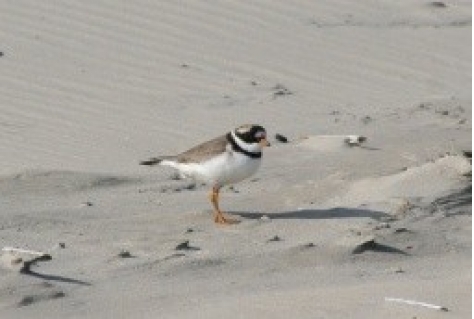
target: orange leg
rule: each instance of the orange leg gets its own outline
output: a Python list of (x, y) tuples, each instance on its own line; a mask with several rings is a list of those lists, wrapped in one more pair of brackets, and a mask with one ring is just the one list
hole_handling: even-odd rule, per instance
[(214, 219), (215, 223), (220, 224), (225, 224), (225, 225), (237, 223), (237, 221), (227, 218), (225, 218), (222, 212), (219, 208), (219, 188), (215, 187), (214, 186), (210, 194), (210, 199), (214, 209)]

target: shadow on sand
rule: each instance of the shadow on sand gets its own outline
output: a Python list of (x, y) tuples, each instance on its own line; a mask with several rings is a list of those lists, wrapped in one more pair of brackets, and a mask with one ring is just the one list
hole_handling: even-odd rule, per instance
[(400, 249), (386, 244), (382, 244), (377, 242), (373, 240), (362, 244), (353, 249), (352, 253), (355, 254), (361, 254), (367, 251), (370, 251), (383, 253), (398, 254), (408, 256), (410, 255), (406, 252)]
[(472, 184), (461, 189), (456, 191), (451, 194), (441, 197), (437, 199), (431, 203), (432, 211), (441, 210), (445, 211), (447, 216), (460, 215), (472, 215)]
[(21, 275), (22, 274), (35, 277), (38, 278), (49, 281), (55, 281), (67, 283), (83, 285), (87, 286), (91, 286), (91, 283), (71, 278), (56, 275), (44, 274), (39, 273), (29, 270), (25, 270), (21, 271)]
[(319, 209), (310, 209), (273, 213), (269, 214), (265, 214), (253, 212), (236, 212), (232, 213), (248, 219), (259, 219), (266, 215), (272, 219), (318, 219), (351, 218), (370, 218), (376, 220), (381, 220), (392, 219), (391, 215), (383, 212), (371, 210), (355, 208), (347, 208), (337, 207), (335, 208), (317, 210)]

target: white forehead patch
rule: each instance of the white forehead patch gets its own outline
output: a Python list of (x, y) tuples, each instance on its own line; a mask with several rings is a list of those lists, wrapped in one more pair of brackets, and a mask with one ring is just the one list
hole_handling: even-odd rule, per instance
[(242, 126), (236, 129), (237, 133), (242, 134), (249, 132), (251, 128), (251, 126), (248, 125)]

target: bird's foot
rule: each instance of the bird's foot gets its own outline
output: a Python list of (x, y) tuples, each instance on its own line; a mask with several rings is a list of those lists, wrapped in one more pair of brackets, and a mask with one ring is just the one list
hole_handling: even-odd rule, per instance
[(227, 225), (237, 224), (241, 222), (238, 220), (227, 217), (226, 218), (222, 212), (216, 212), (214, 216), (214, 220), (216, 224)]

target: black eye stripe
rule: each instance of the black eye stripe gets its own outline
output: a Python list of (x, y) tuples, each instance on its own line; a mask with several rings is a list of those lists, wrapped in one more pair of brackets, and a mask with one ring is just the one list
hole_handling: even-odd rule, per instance
[(264, 128), (258, 125), (254, 125), (249, 128), (250, 129), (244, 132), (245, 133), (239, 132), (238, 128), (234, 133), (241, 139), (241, 140), (247, 143), (254, 143), (258, 142), (263, 138), (266, 136), (266, 132)]

